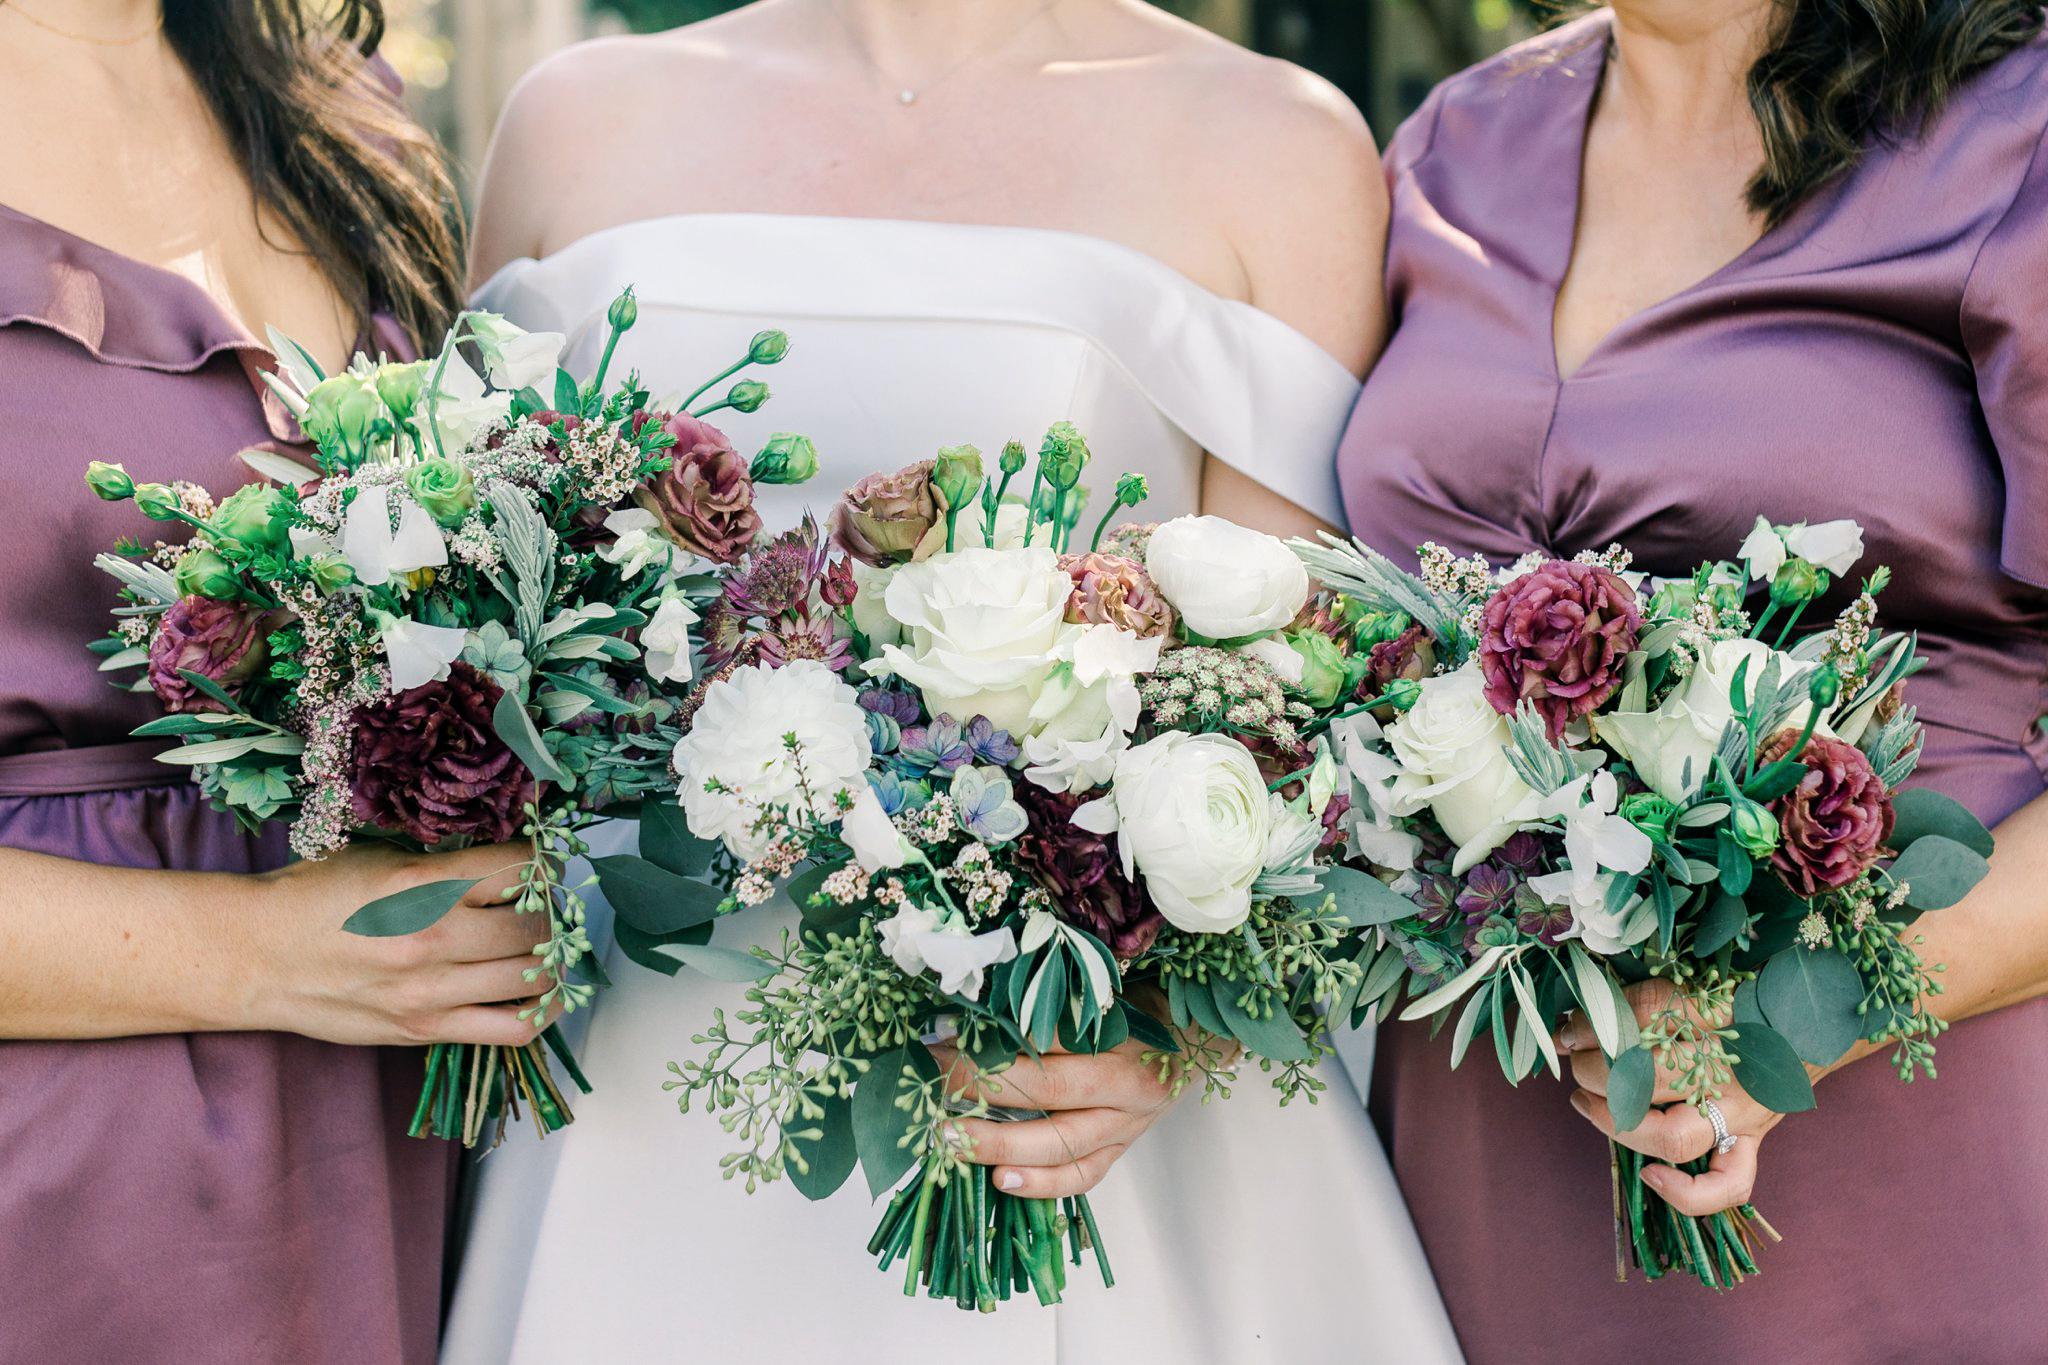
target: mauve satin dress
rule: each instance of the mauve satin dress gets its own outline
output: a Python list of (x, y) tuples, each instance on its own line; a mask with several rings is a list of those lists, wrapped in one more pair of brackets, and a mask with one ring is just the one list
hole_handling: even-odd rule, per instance
[[(1387, 279), (1396, 330), (1362, 396), (1338, 458), (1353, 532), (1392, 554), (1429, 539), (1497, 559), (1626, 543), (1641, 569), (1670, 574), (1733, 552), (1759, 512), (1780, 523), (1853, 516), (1864, 527), (1870, 565), (1896, 570), (1880, 606), (1889, 627), (1918, 631), (1931, 666), (1907, 687), (1928, 731), (1919, 777), (1994, 824), (2043, 793), (2048, 741), (2035, 725), (2048, 701), (2048, 158), (2048, 41), (2021, 48), (1970, 83), (1922, 138), (1879, 149), (1720, 272), (1621, 325), (1561, 384), (1553, 361), (1552, 306), (1572, 248), (1583, 133), (1603, 68), (1607, 18), (1594, 14), (1446, 81), (1393, 139), (1385, 160), (1394, 203)], [(1762, 1252), (1762, 1276), (1722, 1296), (1684, 1280), (1616, 1285), (1606, 1144), (1546, 1075), (1513, 1090), (1487, 1060), (1449, 1071), (1447, 1041), (1414, 1024), (1383, 1030), (1372, 1104), (1464, 1348), (1475, 1365), (1597, 1362), (1858, 1364), (2048, 1362), (2048, 999), (1963, 1021), (1939, 1041), (1939, 1078), (1903, 1085), (1880, 1055), (1821, 1082), (1819, 1111), (1786, 1119), (1763, 1144), (1756, 1202), (1787, 1240)]]
[[(420, 1051), (341, 1047), (281, 1033), (219, 1033), (58, 1042), (0, 1041), (0, 1361), (31, 1365), (426, 1365), (435, 1355), (453, 1156), (447, 1145), (403, 1136), (423, 1071)], [(124, 535), (150, 540), (161, 531), (128, 504), (99, 503), (81, 482), (89, 459), (121, 460), (138, 480), (193, 479), (221, 496), (252, 477), (235, 452), (295, 434), (254, 376), (270, 360), (193, 284), (0, 206), (0, 846), (127, 867), (250, 872), (284, 861), (282, 838), (247, 836), (127, 733), (157, 711), (152, 701), (114, 689), (86, 647), (107, 629), (116, 586), (90, 562)], [(396, 355), (407, 349), (394, 328), (379, 326), (375, 342)], [(78, 907), (51, 903), (41, 913), (63, 918)]]

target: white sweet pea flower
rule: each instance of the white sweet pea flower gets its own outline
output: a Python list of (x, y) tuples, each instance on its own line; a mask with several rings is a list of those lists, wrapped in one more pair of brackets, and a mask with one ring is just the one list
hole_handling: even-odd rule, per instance
[(1010, 929), (1002, 928), (975, 935), (964, 925), (932, 910), (907, 905), (878, 926), (883, 948), (902, 971), (914, 975), (930, 970), (938, 975), (942, 992), (978, 999), (983, 990), (985, 969), (1017, 956), (1017, 940)]
[(287, 530), (288, 542), (295, 558), (309, 560), (340, 552), (334, 539), (324, 534), (306, 527), (292, 526)]
[(622, 578), (631, 580), (644, 570), (666, 571), (670, 566), (678, 548), (657, 530), (661, 521), (652, 513), (636, 506), (611, 512), (602, 525), (615, 539), (597, 548), (599, 558), (620, 567)]
[(1657, 917), (1653, 903), (1638, 894), (1617, 912), (1608, 911), (1606, 901), (1612, 877), (1603, 874), (1582, 887), (1578, 885), (1574, 872), (1568, 870), (1530, 878), (1528, 886), (1548, 903), (1569, 907), (1573, 916), (1573, 926), (1558, 937), (1566, 940), (1580, 938), (1588, 950), (1603, 957), (1624, 953), (1645, 941), (1657, 930)]
[(1566, 851), (1576, 892), (1588, 894), (1602, 871), (1640, 874), (1648, 865), (1653, 851), (1652, 841), (1634, 824), (1616, 813), (1619, 797), (1618, 786), (1612, 772), (1602, 771), (1575, 779), (1539, 801), (1539, 818), (1564, 822)]
[(531, 387), (551, 394), (560, 355), (567, 337), (559, 332), (522, 333), (499, 344), (489, 361), (491, 383), (499, 389), (515, 393)]
[(371, 587), (387, 583), (395, 576), (425, 568), (446, 565), (449, 561), (447, 547), (442, 531), (426, 511), (409, 498), (401, 497), (398, 526), (394, 533), (390, 523), (390, 503), (395, 489), (390, 485), (376, 484), (359, 488), (344, 517), (340, 538), (340, 551), (352, 567), (359, 582)]
[(681, 684), (691, 681), (693, 673), (689, 628), (701, 619), (694, 605), (682, 594), (672, 593), (663, 597), (641, 633), (640, 641), (646, 672), (656, 681)]
[(1845, 575), (1864, 554), (1861, 526), (1853, 520), (1840, 519), (1813, 525), (1802, 523), (1784, 529), (1786, 544), (1792, 554), (1837, 576)]
[(910, 975), (920, 974), (928, 968), (920, 948), (922, 937), (934, 931), (942, 919), (939, 912), (906, 904), (892, 918), (878, 923), (877, 930), (884, 951), (901, 970)]
[(1305, 661), (1302, 655), (1282, 640), (1273, 636), (1267, 636), (1240, 647), (1238, 652), (1262, 662), (1288, 687), (1299, 687), (1304, 675)]
[(1738, 556), (1747, 564), (1751, 581), (1769, 581), (1788, 557), (1784, 540), (1766, 518), (1759, 514), (1752, 529), (1738, 550)]
[(390, 669), (390, 691), (395, 694), (450, 676), (450, 666), (461, 656), (468, 639), (468, 632), (462, 628), (433, 626), (407, 618), (374, 613), (380, 627), (380, 641)]
[(1344, 819), (1352, 848), (1375, 865), (1396, 870), (1411, 869), (1422, 848), (1420, 838), (1401, 827), (1394, 810), (1395, 794), (1404, 769), (1384, 750), (1381, 727), (1369, 713), (1363, 712), (1334, 721), (1328, 733), (1340, 765), (1350, 784), (1351, 806)]
[(841, 821), (839, 834), (863, 869), (870, 874), (900, 867), (910, 860), (913, 851), (885, 810), (871, 787), (863, 785), (856, 797), (852, 808)]
[[(483, 379), (458, 351), (447, 354), (445, 364), (438, 360), (430, 368), (414, 414), (421, 423), (431, 422), (432, 431), (438, 434), (440, 451), (451, 455), (466, 448), (477, 432), (490, 422), (505, 417), (509, 408), (505, 398), (489, 395)], [(434, 447), (434, 437), (431, 433), (423, 437), (428, 447)]]
[(1324, 826), (1300, 803), (1287, 801), (1276, 792), (1268, 795), (1270, 827), (1263, 859), (1263, 871), (1272, 875), (1302, 872), (1310, 867), (1324, 834)]

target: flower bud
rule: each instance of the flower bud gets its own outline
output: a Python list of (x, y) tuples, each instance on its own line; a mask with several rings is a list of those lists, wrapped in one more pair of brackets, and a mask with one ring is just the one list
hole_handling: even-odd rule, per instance
[(451, 529), (460, 525), (478, 503), (473, 476), (468, 467), (446, 458), (435, 457), (419, 461), (407, 470), (406, 483), (415, 500), (442, 527)]
[(1735, 582), (1719, 582), (1709, 585), (1704, 598), (1719, 614), (1729, 615), (1741, 610), (1745, 596), (1743, 584)]
[(155, 521), (174, 521), (183, 510), (182, 500), (172, 487), (159, 483), (150, 483), (135, 486), (134, 497), (139, 507), (148, 518)]
[(1399, 611), (1381, 611), (1356, 608), (1351, 599), (1343, 598), (1339, 601), (1347, 603), (1347, 611), (1357, 611), (1353, 626), (1355, 646), (1361, 649), (1369, 649), (1377, 645), (1398, 640), (1413, 624), (1412, 619)]
[(1056, 423), (1049, 429), (1039, 452), (1041, 470), (1046, 481), (1056, 489), (1064, 491), (1073, 488), (1078, 482), (1090, 456), (1088, 447), (1080, 432), (1070, 423), (1062, 421)]
[(232, 601), (240, 595), (241, 583), (238, 575), (221, 555), (210, 549), (189, 550), (180, 558), (174, 573), (174, 584), (180, 597), (202, 597), (223, 601)]
[(1124, 507), (1134, 507), (1145, 500), (1149, 495), (1149, 483), (1144, 475), (1127, 473), (1119, 478), (1115, 488), (1115, 501)]
[(99, 498), (109, 501), (118, 501), (134, 496), (136, 492), (136, 486), (121, 464), (93, 461), (88, 465), (86, 480), (90, 488)]
[(942, 448), (935, 460), (931, 482), (948, 509), (962, 509), (970, 506), (982, 482), (983, 469), (979, 450), (971, 444)]
[(755, 380), (743, 380), (734, 384), (726, 397), (726, 404), (741, 413), (751, 413), (759, 409), (770, 397), (770, 390), (766, 384)]
[(1302, 660), (1302, 678), (1294, 688), (1309, 705), (1319, 708), (1331, 706), (1343, 692), (1346, 678), (1346, 658), (1334, 641), (1321, 631), (1305, 630), (1284, 635), (1283, 640)]
[(340, 591), (355, 581), (354, 569), (345, 558), (338, 554), (323, 554), (307, 562), (305, 568), (321, 592), (331, 595)]
[(1654, 792), (1639, 792), (1623, 798), (1617, 812), (1653, 840), (1666, 840), (1669, 836), (1670, 822), (1676, 811), (1675, 804)]
[(818, 473), (819, 459), (815, 446), (807, 437), (785, 432), (771, 434), (766, 444), (753, 460), (749, 473), (754, 483), (793, 485), (805, 482)]
[(1763, 806), (1738, 794), (1735, 799), (1731, 820), (1731, 830), (1738, 843), (1754, 857), (1766, 857), (1778, 847), (1781, 832), (1776, 818)]
[(1770, 596), (1773, 603), (1782, 606), (1800, 606), (1821, 596), (1830, 585), (1830, 577), (1826, 570), (1803, 560), (1794, 558), (1786, 561), (1772, 578)]
[(607, 324), (614, 332), (623, 332), (631, 329), (637, 321), (638, 312), (637, 303), (632, 287), (628, 286), (611, 304), (607, 313)]
[(1027, 461), (1027, 453), (1021, 442), (1011, 441), (1005, 444), (999, 458), (998, 465), (1000, 472), (1006, 476), (1014, 476), (1023, 469)]
[(1648, 614), (1652, 617), (1685, 617), (1690, 615), (1700, 596), (1691, 579), (1677, 579), (1661, 583), (1651, 597), (1648, 607)]
[(402, 364), (389, 363), (378, 366), (372, 381), (379, 396), (391, 412), (403, 418), (411, 415), (417, 406), (430, 369), (430, 361), (416, 361)]
[(789, 348), (788, 336), (780, 330), (770, 329), (757, 333), (750, 343), (749, 362), (755, 364), (769, 365), (777, 363), (785, 357)]
[(1809, 697), (1817, 713), (1824, 713), (1835, 704), (1841, 692), (1841, 679), (1839, 671), (1833, 663), (1825, 663), (1813, 670), (1809, 682)]
[(251, 484), (237, 490), (221, 502), (209, 522), (219, 538), (234, 542), (252, 550), (278, 550), (286, 544), (287, 530), (281, 520), (287, 505), (280, 489), (267, 484)]
[(1420, 680), (1403, 678), (1390, 682), (1379, 699), (1380, 705), (1398, 712), (1405, 711), (1413, 707), (1421, 696), (1422, 688)]

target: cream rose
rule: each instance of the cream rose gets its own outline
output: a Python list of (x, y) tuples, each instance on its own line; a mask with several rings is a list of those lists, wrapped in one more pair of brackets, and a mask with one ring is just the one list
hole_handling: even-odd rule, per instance
[(1280, 540), (1214, 516), (1183, 517), (1164, 523), (1153, 532), (1145, 554), (1145, 568), (1167, 601), (1179, 612), (1189, 630), (1213, 640), (1239, 639), (1280, 629), (1294, 619), (1307, 600), (1311, 585), (1304, 565)]
[(1054, 667), (1084, 627), (1068, 624), (1063, 617), (1072, 582), (1049, 547), (1012, 550), (968, 549), (897, 568), (884, 593), (887, 613), (905, 629), (904, 643), (884, 646), (880, 656), (865, 665), (870, 676), (898, 676), (919, 689), (931, 714), (948, 713), (963, 724), (979, 714), (1020, 741), (1039, 732), (1052, 717), (1039, 713), (1039, 704), (1053, 681)]
[(1220, 933), (1235, 930), (1250, 914), (1252, 885), (1264, 870), (1273, 817), (1264, 779), (1248, 749), (1225, 735), (1170, 732), (1118, 755), (1110, 793), (1075, 812), (1074, 823), (1095, 833), (1115, 833), (1126, 876), (1143, 876), (1147, 891), (1167, 922), (1189, 933)]
[(1485, 698), (1485, 682), (1476, 666), (1469, 665), (1453, 673), (1421, 680), (1418, 701), (1385, 731), (1385, 739), (1402, 771), (1390, 794), (1396, 813), (1405, 815), (1427, 807), (1459, 848), (1453, 869), (1460, 874), (1490, 854), (1523, 823), (1534, 817), (1534, 793), (1515, 772), (1506, 752), (1513, 739), (1507, 722)]
[[(1660, 796), (1677, 803), (1687, 798), (1707, 777), (1723, 731), (1734, 719), (1731, 697), (1735, 675), (1746, 661), (1745, 691), (1753, 703), (1764, 669), (1775, 651), (1753, 639), (1714, 641), (1706, 649), (1692, 674), (1652, 712), (1619, 712), (1593, 716), (1594, 735), (1628, 761), (1640, 779)], [(1815, 667), (1779, 654), (1781, 676), (1787, 680), (1802, 677)], [(1786, 723), (1803, 727), (1811, 708), (1803, 703)]]

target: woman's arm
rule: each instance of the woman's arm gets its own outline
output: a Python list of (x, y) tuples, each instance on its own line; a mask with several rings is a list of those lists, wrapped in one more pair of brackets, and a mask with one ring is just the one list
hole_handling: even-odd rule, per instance
[[(0, 1038), (101, 1038), (163, 1033), (246, 1030), (286, 1031), (351, 1044), (404, 1044), (440, 1041), (519, 1045), (536, 1031), (500, 1002), (531, 998), (539, 992), (524, 976), (545, 926), (498, 904), (517, 888), (512, 872), (527, 856), (523, 847), (487, 847), (428, 857), (363, 846), (264, 876), (120, 869), (16, 850), (0, 850), (0, 939), (9, 945), (0, 990)], [(486, 879), (434, 927), (406, 938), (363, 938), (340, 927), (364, 903), (411, 886), (444, 879)]]

